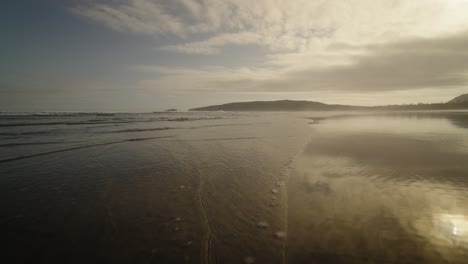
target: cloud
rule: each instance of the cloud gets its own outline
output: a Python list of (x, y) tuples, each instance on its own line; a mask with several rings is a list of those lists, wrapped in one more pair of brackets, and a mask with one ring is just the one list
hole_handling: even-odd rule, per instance
[(284, 90), (286, 86), (291, 90), (329, 90), (352, 91), (382, 91), (403, 90), (427, 88), (436, 88), (459, 87), (468, 84), (468, 33), (464, 33), (440, 38), (417, 38), (395, 43), (368, 46), (363, 48), (367, 51), (363, 54), (352, 57), (352, 63), (333, 67), (319, 68), (314, 67), (304, 70), (287, 73), (284, 80), (268, 82), (260, 85), (265, 89), (276, 90)]
[(170, 35), (168, 45), (158, 47), (160, 52), (213, 55), (222, 53), (225, 46), (236, 46), (240, 51), (230, 56), (242, 56), (242, 45), (254, 45), (264, 48), (265, 54), (260, 63), (233, 68), (219, 66), (213, 67), (202, 63), (195, 69), (180, 67), (171, 68), (163, 66), (134, 66), (132, 70), (157, 72), (157, 78), (140, 81), (143, 86), (158, 89), (183, 90), (273, 92), (283, 91), (395, 91), (434, 88), (458, 87), (466, 85), (468, 66), (468, 15), (468, 0), (356, 0), (352, 2), (337, 0), (173, 0), (131, 0), (124, 2), (119, 1), (82, 4), (71, 9), (75, 14), (94, 20), (118, 31), (155, 36)]
[(147, 65), (132, 65), (128, 68), (133, 71), (148, 73), (155, 73), (161, 76), (156, 79), (147, 79), (140, 81), (140, 88), (154, 90), (173, 91), (213, 91), (250, 92), (255, 90), (257, 85), (278, 78), (280, 73), (274, 69), (252, 68), (247, 67), (237, 68), (231, 68), (218, 66), (204, 67), (197, 69), (182, 67), (167, 67)]
[(468, 84), (468, 33), (464, 33), (440, 38), (415, 38), (404, 41), (392, 43), (359, 47), (352, 48), (364, 51), (351, 56), (348, 62), (324, 67), (320, 64), (316, 65), (312, 64), (299, 68), (271, 67), (252, 67), (232, 68), (222, 67), (178, 68), (151, 66), (132, 66), (133, 70), (159, 73), (162, 77), (156, 80), (146, 81), (146, 84), (178, 90), (248, 91), (255, 92), (293, 92), (316, 91), (351, 91), (362, 92), (410, 90), (414, 89), (459, 87)]
[(122, 3), (115, 5), (95, 3), (91, 3), (86, 5), (82, 5), (71, 8), (71, 11), (76, 14), (99, 22), (117, 31), (128, 32), (149, 35), (172, 34), (181, 35), (185, 35), (185, 26), (177, 15), (172, 14), (160, 3), (155, 1), (139, 0), (133, 0), (126, 4)]
[[(118, 31), (158, 36), (169, 35), (180, 37), (179, 41), (163, 49), (185, 53), (213, 54), (224, 45), (258, 44), (274, 51), (309, 51), (334, 42), (362, 43), (381, 42), (413, 36), (424, 36), (429, 37), (444, 33), (452, 33), (467, 27), (468, 19), (465, 15), (468, 7), (468, 0), (415, 0), (411, 1), (397, 0), (357, 0), (350, 2), (339, 0), (255, 0), (174, 0), (170, 1), (158, 0), (129, 0), (131, 1), (93, 2), (79, 5), (70, 9), (76, 14), (96, 21)], [(192, 37), (198, 38), (195, 42)]]
[(202, 41), (194, 42), (188, 44), (174, 45), (162, 47), (161, 49), (176, 52), (191, 54), (195, 53), (200, 54), (214, 54), (219, 52), (219, 48), (228, 45), (238, 45), (257, 44), (261, 43), (261, 37), (257, 34), (250, 32), (244, 32), (240, 33), (223, 34)]

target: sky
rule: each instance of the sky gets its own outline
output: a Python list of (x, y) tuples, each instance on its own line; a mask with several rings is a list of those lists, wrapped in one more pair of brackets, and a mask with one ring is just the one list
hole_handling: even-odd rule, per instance
[(445, 102), (468, 91), (468, 0), (125, 0), (66, 0), (14, 0), (2, 2), (0, 10), (0, 111), (112, 111), (135, 112), (161, 111), (170, 108), (185, 110), (195, 107), (239, 101), (291, 99), (318, 101), (331, 104), (372, 105)]

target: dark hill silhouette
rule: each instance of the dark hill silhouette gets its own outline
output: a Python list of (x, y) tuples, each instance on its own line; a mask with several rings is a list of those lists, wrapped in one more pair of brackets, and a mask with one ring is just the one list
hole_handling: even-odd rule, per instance
[(220, 105), (216, 105), (204, 107), (190, 109), (190, 111), (258, 111), (311, 111), (324, 110), (322, 111), (331, 110), (361, 110), (366, 107), (355, 106), (341, 105), (333, 105), (325, 104), (320, 102), (308, 101), (280, 100), (276, 101), (261, 101), (243, 102), (231, 103)]
[(241, 102), (232, 103), (202, 107), (190, 109), (189, 111), (335, 111), (358, 110), (445, 110), (468, 109), (468, 93), (455, 98), (447, 103), (423, 104), (394, 105), (378, 106), (356, 106), (332, 104), (327, 104), (319, 102), (311, 101), (280, 100), (276, 101), (263, 101)]
[(456, 97), (448, 102), (448, 103), (452, 104), (457, 103), (468, 103), (468, 94), (465, 94), (461, 95), (457, 97)]

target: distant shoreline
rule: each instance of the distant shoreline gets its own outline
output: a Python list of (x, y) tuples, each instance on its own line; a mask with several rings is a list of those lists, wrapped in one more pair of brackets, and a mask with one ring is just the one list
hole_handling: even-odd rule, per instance
[(387, 111), (398, 110), (402, 111), (421, 110), (461, 110), (468, 109), (468, 101), (460, 101), (452, 102), (453, 100), (446, 103), (420, 104), (398, 105), (370, 106), (353, 106), (349, 105), (327, 104), (319, 102), (309, 101), (281, 100), (276, 101), (263, 101), (239, 102), (201, 107), (189, 109), (189, 111), (266, 111), (264, 112), (271, 111)]

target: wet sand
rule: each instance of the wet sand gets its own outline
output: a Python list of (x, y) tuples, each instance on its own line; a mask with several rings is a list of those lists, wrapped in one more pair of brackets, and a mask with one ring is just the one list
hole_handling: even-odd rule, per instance
[(343, 116), (338, 114), (308, 113), (235, 113), (187, 114), (147, 115), (81, 116), (1, 120), (2, 132), (0, 183), (1, 226), (8, 259), (16, 263), (262, 263), (463, 263), (468, 257), (468, 212), (465, 208), (468, 196), (468, 131), (464, 125), (468, 117), (467, 113), (400, 114)]
[(295, 161), (289, 186), (289, 243), (289, 263), (465, 263), (468, 258), (468, 212), (466, 206), (468, 199), (468, 151), (466, 127), (453, 126), (449, 118), (399, 115), (399, 116), (376, 117), (368, 116), (324, 121), (316, 127), (315, 135)]
[[(74, 263), (92, 262), (135, 263), (241, 263), (254, 261), (258, 263), (283, 263), (285, 239), (275, 238), (275, 232), (283, 232), (286, 228), (285, 199), (285, 185), (276, 184), (284, 180), (288, 172), (288, 166), (309, 136), (306, 120), (287, 117), (267, 117), (248, 115), (237, 118), (226, 118), (166, 123), (152, 122), (151, 126), (171, 125), (171, 129), (150, 129), (143, 126), (110, 128), (95, 132), (89, 142), (77, 146), (37, 145), (32, 151), (30, 145), (20, 144), (14, 150), (21, 154), (2, 153), (8, 157), (2, 161), (1, 178), (4, 237), (8, 244), (9, 258), (17, 262)], [(67, 142), (69, 137), (83, 139), (83, 135), (75, 136), (76, 130), (62, 132)], [(260, 222), (268, 223), (265, 228), (257, 227)], [(104, 139), (95, 138), (104, 135)]]

